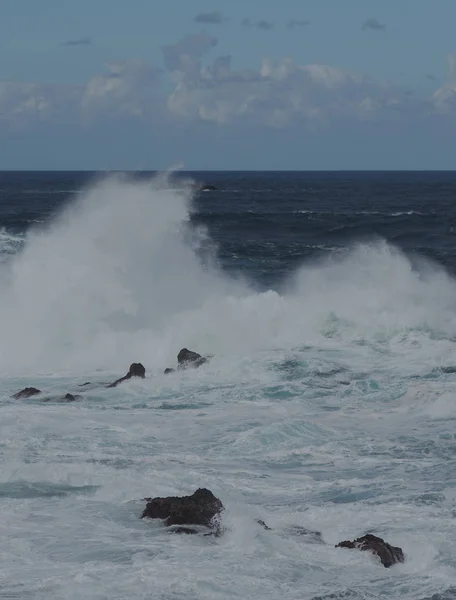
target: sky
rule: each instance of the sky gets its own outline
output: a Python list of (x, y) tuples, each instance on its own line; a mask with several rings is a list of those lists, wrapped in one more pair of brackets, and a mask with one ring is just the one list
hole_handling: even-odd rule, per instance
[(177, 166), (187, 169), (279, 170), (434, 169), (456, 169), (456, 0), (233, 0), (224, 4), (211, 0), (169, 0), (165, 2), (108, 0), (0, 0), (0, 169), (164, 169)]

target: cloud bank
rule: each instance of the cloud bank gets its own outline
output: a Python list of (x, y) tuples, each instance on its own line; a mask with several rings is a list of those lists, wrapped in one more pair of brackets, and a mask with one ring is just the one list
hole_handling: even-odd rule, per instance
[(107, 65), (105, 72), (93, 77), (83, 85), (64, 85), (0, 82), (0, 130), (3, 134), (22, 133), (42, 129), (85, 134), (107, 127), (110, 134), (119, 131), (140, 131), (142, 135), (173, 135), (184, 144), (192, 136), (222, 144), (236, 134), (241, 139), (255, 139), (259, 145), (265, 132), (286, 132), (295, 139), (328, 139), (327, 135), (355, 137), (367, 133), (378, 136), (410, 136), (426, 130), (447, 133), (456, 126), (456, 58), (449, 57), (449, 79), (427, 98), (419, 98), (398, 87), (373, 81), (362, 75), (324, 64), (302, 64), (287, 58), (277, 62), (264, 58), (256, 69), (235, 68), (230, 55), (216, 55), (217, 39), (207, 32), (185, 36), (174, 44), (162, 47), (163, 67), (142, 61), (129, 61)]

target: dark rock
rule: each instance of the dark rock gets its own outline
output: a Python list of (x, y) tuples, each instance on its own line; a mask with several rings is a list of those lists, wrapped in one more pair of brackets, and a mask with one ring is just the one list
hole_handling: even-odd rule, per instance
[(80, 386), (78, 387), (84, 387), (92, 384), (90, 383), (92, 382), (87, 382), (83, 384), (78, 385)]
[(64, 396), (63, 401), (69, 402), (73, 402), (81, 399), (82, 397), (79, 395), (75, 395), (68, 393)]
[(208, 359), (203, 357), (199, 354), (195, 352), (191, 351), (186, 348), (180, 350), (177, 357), (178, 365), (178, 369), (183, 369), (191, 367), (196, 368), (207, 362)]
[(292, 526), (289, 531), (292, 534), (300, 536), (305, 536), (309, 542), (316, 543), (323, 543), (322, 535), (321, 532), (310, 530), (304, 527), (300, 526)]
[[(224, 509), (222, 502), (217, 498), (213, 494), (210, 490), (204, 488), (200, 488), (191, 495), (182, 497), (146, 498), (147, 504), (142, 514), (141, 518), (163, 519), (166, 526), (179, 525), (201, 525), (206, 527), (213, 528), (220, 532), (219, 524), (216, 519)], [(184, 533), (197, 532), (196, 531), (183, 531)]]
[[(288, 533), (293, 535), (304, 536), (308, 537), (310, 542), (317, 543), (323, 543), (322, 537), (320, 532), (307, 529), (301, 526), (293, 526), (288, 529)], [(270, 531), (273, 529), (267, 525), (263, 520), (256, 519), (256, 523), (262, 526), (265, 530)]]
[(144, 366), (140, 363), (132, 363), (130, 366), (129, 371), (126, 376), (125, 376), (106, 386), (107, 388), (111, 388), (115, 387), (124, 381), (133, 378), (131, 377), (136, 377), (145, 378), (145, 370)]
[(52, 402), (63, 403), (74, 402), (82, 399), (82, 396), (78, 395), (75, 395), (68, 393), (64, 396), (59, 397), (53, 396), (40, 398), (40, 402), (45, 403)]
[[(178, 370), (181, 370), (189, 368), (197, 368), (203, 364), (207, 363), (210, 358), (213, 356), (211, 355), (204, 357), (197, 353), (189, 350), (186, 347), (180, 350), (177, 356)], [(166, 374), (175, 372), (175, 369), (171, 368), (166, 368), (164, 372)]]
[(379, 558), (386, 569), (399, 562), (401, 563), (405, 561), (403, 552), (401, 548), (392, 546), (377, 536), (371, 534), (367, 534), (353, 541), (344, 541), (336, 545), (336, 547), (353, 549), (355, 548), (364, 551), (370, 551)]
[(18, 392), (12, 396), (12, 398), (19, 399), (29, 398), (38, 394), (39, 394), (43, 393), (39, 389), (32, 387), (27, 387)]

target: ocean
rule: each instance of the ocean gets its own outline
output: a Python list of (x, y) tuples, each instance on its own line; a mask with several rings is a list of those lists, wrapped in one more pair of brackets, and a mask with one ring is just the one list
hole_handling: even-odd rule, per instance
[[(0, 599), (80, 600), (353, 600), (357, 599), (450, 600), (456, 595), (456, 172), (108, 173), (0, 172)], [(140, 519), (145, 497), (189, 495), (204, 486), (222, 500), (224, 533), (220, 538), (170, 533), (162, 523)], [(334, 547), (370, 532), (403, 549), (405, 561), (386, 570), (372, 553)], [(183, 347), (214, 358), (199, 368), (163, 374)], [(104, 385), (124, 375), (133, 361), (146, 367), (146, 379), (132, 379), (111, 390)], [(18, 400), (11, 395), (28, 385), (41, 389), (41, 396)], [(73, 403), (60, 402), (66, 392), (82, 396)], [(200, 191), (199, 184), (215, 185), (216, 190)]]

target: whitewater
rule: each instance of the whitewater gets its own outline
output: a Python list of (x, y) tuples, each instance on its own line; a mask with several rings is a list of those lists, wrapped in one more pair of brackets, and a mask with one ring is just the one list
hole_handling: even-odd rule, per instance
[[(263, 289), (244, 274), (228, 274), (217, 259), (217, 245), (206, 228), (192, 224), (195, 188), (192, 182), (166, 174), (140, 180), (124, 176), (100, 177), (91, 182), (48, 223), (38, 223), (24, 235), (0, 234), (0, 275), (0, 599), (159, 600), (220, 599), (285, 600), (386, 598), (448, 600), (456, 597), (456, 378), (456, 280), (442, 267), (418, 254), (410, 255), (382, 239), (354, 241), (347, 250), (304, 262), (273, 289)], [(208, 488), (223, 501), (226, 533), (220, 538), (172, 535), (160, 524), (139, 519), (147, 496), (188, 495), (200, 487)], [(336, 543), (372, 532), (404, 550), (406, 561), (387, 570), (369, 553), (334, 548)], [(183, 346), (214, 357), (199, 369), (163, 375), (165, 367), (175, 367), (177, 353)], [(11, 399), (12, 393), (32, 385), (55, 397), (69, 392), (83, 397), (70, 404)], [(131, 362), (141, 362), (147, 370), (145, 380), (131, 380), (112, 390), (102, 386), (126, 373)], [(320, 532), (323, 541), (302, 533), (302, 528)], [(255, 522), (262, 518), (272, 529), (266, 531)], [(85, 390), (79, 386), (87, 381), (97, 384)]]

